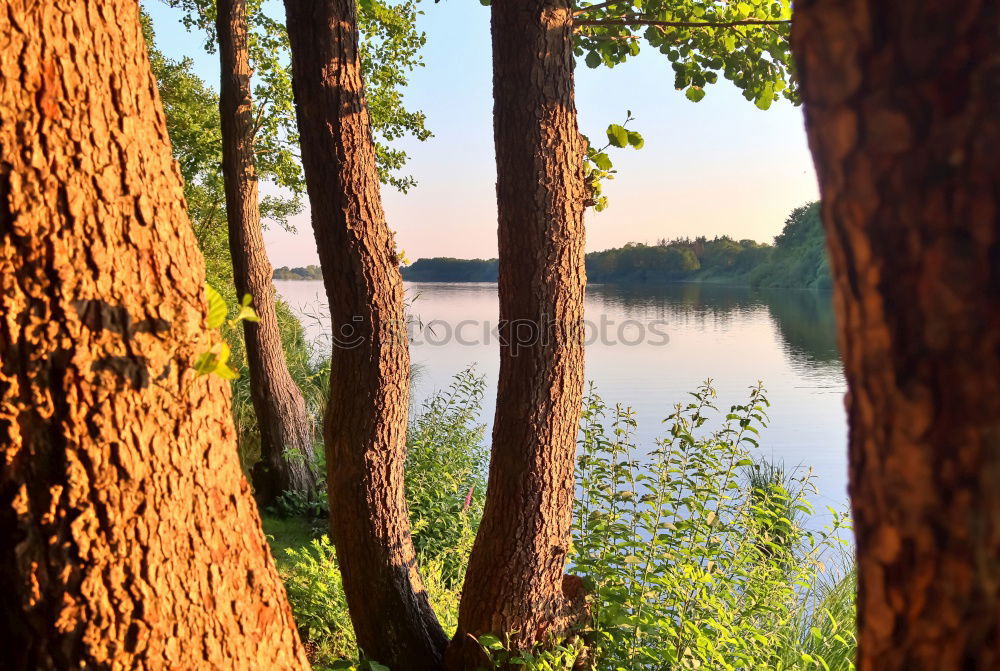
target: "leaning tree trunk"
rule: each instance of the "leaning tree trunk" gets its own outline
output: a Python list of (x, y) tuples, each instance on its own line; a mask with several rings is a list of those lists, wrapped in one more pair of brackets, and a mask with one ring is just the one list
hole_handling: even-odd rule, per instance
[(850, 482), (858, 558), (858, 671), (987, 671), (1000, 667), (1000, 288), (1000, 4), (986, 0), (955, 3), (948, 0), (802, 0), (796, 4), (793, 43), (802, 84), (809, 137), (818, 172), (834, 277), (840, 341), (849, 388)]
[(271, 268), (263, 242), (253, 144), (254, 134), (245, 0), (218, 0), (216, 23), (221, 67), (220, 108), (224, 177), (229, 238), (236, 290), (239, 296), (251, 295), (259, 322), (243, 321), (252, 398), (261, 440), (261, 458), (252, 473), (256, 496), (261, 503), (270, 503), (283, 491), (292, 490), (310, 495), (316, 493), (316, 482), (311, 467), (315, 460), (312, 443), (312, 429), (303, 397), (288, 369), (284, 355), (275, 307)]
[(575, 445), (583, 390), (584, 207), (583, 140), (578, 131), (573, 90), (572, 7), (566, 0), (493, 1), (492, 7), (494, 115), (497, 179), (501, 344), (499, 381), (487, 499), (463, 590), (458, 631), (447, 656), (451, 669), (474, 668), (481, 661), (475, 637), (485, 633), (510, 634), (513, 647), (526, 648), (562, 634), (578, 610), (579, 602), (564, 592), (564, 565), (568, 548), (574, 486)]
[(143, 45), (136, 3), (123, 0), (44, 2), (9, 0), (0, 12), (0, 647), (4, 669), (308, 669), (248, 486), (239, 467), (225, 381), (196, 375), (191, 363), (218, 338), (204, 326), (203, 265), (185, 211), (180, 175), (171, 157), (164, 118)]
[(292, 57), (293, 81), (305, 177), (334, 334), (329, 402), (325, 422), (331, 529), (358, 644), (367, 656), (397, 671), (438, 670), (446, 638), (433, 613), (418, 575), (404, 493), (404, 473), (409, 367), (402, 284), (393, 237), (385, 221), (358, 55), (355, 0), (287, 0), (285, 4)]

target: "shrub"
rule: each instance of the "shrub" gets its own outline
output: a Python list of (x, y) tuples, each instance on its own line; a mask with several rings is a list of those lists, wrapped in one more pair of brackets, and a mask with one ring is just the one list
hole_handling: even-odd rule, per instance
[[(300, 548), (287, 548), (281, 572), (296, 623), (315, 669), (352, 667), (374, 671), (384, 671), (384, 667), (369, 662), (362, 663), (355, 639), (334, 549), (327, 536), (323, 536)], [(421, 567), (426, 589), (439, 619), (446, 632), (453, 632), (457, 626), (459, 589), (442, 577), (443, 564), (438, 557), (425, 563)], [(349, 664), (336, 664), (346, 660)]]
[(409, 428), (406, 467), (406, 496), (411, 518), (412, 535), (418, 553), (422, 559), (440, 561), (443, 578), (450, 584), (459, 585), (464, 576), (465, 565), (482, 513), (485, 497), (488, 451), (483, 442), (485, 427), (478, 421), (486, 380), (469, 368), (456, 375), (449, 388), (430, 397)]
[(286, 549), (286, 566), (282, 571), (282, 576), (298, 629), (309, 650), (311, 660), (318, 662), (355, 656), (356, 644), (344, 594), (341, 575), (337, 566), (333, 546), (325, 535), (302, 547)]
[[(583, 577), (592, 590), (592, 629), (586, 633), (600, 669), (848, 669), (853, 653), (853, 617), (852, 593), (846, 589), (825, 592), (836, 604), (817, 601), (825, 553), (840, 544), (836, 532), (845, 522), (836, 514), (833, 528), (817, 534), (804, 528), (799, 517), (812, 511), (805, 497), (812, 487), (810, 474), (789, 477), (779, 468), (766, 469), (751, 459), (760, 427), (765, 426), (767, 401), (760, 385), (752, 390), (747, 404), (734, 406), (714, 432), (705, 428), (715, 413), (713, 389), (706, 382), (686, 405), (678, 405), (667, 421), (667, 434), (644, 459), (637, 457), (633, 440), (636, 424), (632, 411), (618, 406), (609, 410), (593, 391), (587, 398), (583, 415), (571, 571)], [(816, 626), (820, 612), (831, 621), (826, 629)]]
[[(592, 390), (583, 410), (570, 572), (581, 576), (590, 590), (591, 619), (577, 637), (532, 651), (509, 651), (501, 635), (479, 638), (495, 668), (517, 665), (527, 671), (569, 671), (586, 641), (589, 661), (600, 671), (705, 669), (751, 671), (849, 671), (855, 653), (854, 580), (851, 570), (836, 578), (824, 566), (843, 544), (837, 534), (847, 522), (835, 513), (833, 527), (816, 533), (805, 527), (811, 509), (806, 497), (814, 491), (810, 472), (793, 472), (754, 457), (759, 429), (766, 424), (767, 399), (761, 386), (752, 390), (748, 401), (721, 415), (712, 404), (716, 394), (707, 382), (666, 419), (666, 435), (644, 454), (634, 444), (636, 422), (631, 409), (606, 406)], [(468, 369), (459, 374), (449, 389), (431, 397), (410, 427), (407, 466), (407, 495), (425, 586), (446, 633), (455, 631), (462, 579), (484, 500), (487, 454), (478, 418), (485, 382)], [(386, 671), (375, 663), (359, 661), (333, 550), (325, 536), (299, 548), (290, 548), (281, 566), (293, 612), (316, 669)]]
[[(485, 473), (488, 455), (482, 443), (484, 428), (478, 421), (485, 384), (484, 378), (468, 369), (458, 374), (449, 388), (430, 397), (409, 427), (406, 472), (406, 488), (414, 541), (420, 557), (421, 574), (435, 610), (446, 633), (456, 629), (461, 584), (485, 497)], [(359, 659), (333, 546), (325, 534), (298, 548), (287, 548), (280, 568), (298, 628), (316, 669), (338, 669), (364, 671), (384, 671), (384, 667)], [(314, 514), (327, 508), (325, 493), (317, 503), (287, 491), (270, 512), (288, 516)]]

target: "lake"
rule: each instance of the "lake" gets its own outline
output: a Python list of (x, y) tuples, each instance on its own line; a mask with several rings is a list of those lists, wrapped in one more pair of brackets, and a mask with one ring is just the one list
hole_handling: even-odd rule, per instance
[[(649, 448), (662, 430), (661, 420), (707, 377), (717, 390), (720, 411), (746, 399), (749, 387), (762, 380), (771, 404), (769, 426), (761, 433), (759, 454), (790, 467), (813, 467), (820, 494), (811, 497), (818, 510), (817, 521), (829, 519), (825, 507), (846, 508), (846, 416), (842, 402), (846, 387), (836, 345), (834, 318), (829, 295), (808, 291), (786, 290), (759, 291), (692, 283), (660, 287), (588, 286), (586, 304), (586, 375), (607, 403), (629, 405), (637, 412), (639, 446)], [(434, 391), (446, 387), (455, 373), (474, 364), (488, 384), (483, 413), (484, 424), (492, 423), (499, 357), (495, 329), (498, 318), (497, 285), (486, 283), (406, 283), (407, 295), (414, 318), (412, 359), (418, 369), (413, 396), (416, 407)], [(310, 338), (328, 342), (330, 325), (318, 317), (324, 313), (325, 297), (321, 281), (274, 281), (278, 291), (300, 316)]]

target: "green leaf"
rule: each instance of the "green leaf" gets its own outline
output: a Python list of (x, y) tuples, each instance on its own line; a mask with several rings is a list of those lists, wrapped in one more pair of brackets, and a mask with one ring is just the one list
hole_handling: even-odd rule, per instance
[(228, 309), (223, 298), (210, 284), (206, 283), (205, 288), (208, 303), (207, 326), (214, 329), (220, 327), (225, 321)]
[(767, 82), (758, 96), (755, 103), (758, 108), (762, 110), (767, 110), (772, 105), (774, 94), (774, 84), (771, 82)]
[(642, 136), (637, 132), (633, 131), (628, 131), (628, 144), (637, 150), (642, 148), (644, 145), (644, 140)]
[(223, 379), (230, 380), (239, 379), (239, 373), (226, 364), (221, 363), (212, 372), (219, 377)]
[(499, 638), (490, 634), (484, 634), (478, 638), (479, 643), (487, 650), (496, 650), (503, 649), (503, 646)]
[(215, 356), (210, 352), (204, 352), (195, 359), (194, 368), (199, 375), (203, 375), (211, 373), (215, 367)]
[(698, 102), (702, 100), (705, 96), (705, 92), (702, 88), (698, 87), (692, 86), (685, 91), (685, 95), (687, 99), (693, 102)]
[(606, 153), (601, 152), (594, 155), (592, 160), (597, 167), (602, 170), (607, 171), (612, 169), (613, 165), (610, 159)]
[(230, 380), (239, 378), (238, 372), (228, 366), (228, 361), (231, 354), (231, 347), (224, 341), (219, 343), (208, 352), (200, 354), (196, 359), (194, 365), (195, 370), (199, 375), (214, 374), (224, 379)]
[(234, 324), (242, 321), (259, 322), (260, 320), (259, 316), (254, 309), (249, 304), (250, 295), (246, 295), (239, 311), (233, 321)]
[(623, 148), (627, 146), (629, 142), (628, 137), (628, 131), (623, 126), (616, 124), (610, 124), (607, 129), (607, 135), (612, 146)]
[(590, 68), (596, 68), (600, 66), (602, 62), (602, 58), (600, 54), (596, 51), (590, 51), (587, 55), (585, 59), (585, 64)]

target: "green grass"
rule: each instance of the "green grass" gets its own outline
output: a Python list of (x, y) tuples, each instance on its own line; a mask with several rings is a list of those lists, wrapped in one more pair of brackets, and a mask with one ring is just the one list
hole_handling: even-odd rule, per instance
[(262, 523), (272, 554), (279, 569), (285, 569), (289, 563), (289, 558), (286, 552), (289, 548), (298, 550), (307, 546), (314, 539), (312, 524), (308, 519), (301, 517), (289, 517), (285, 518), (263, 515)]

